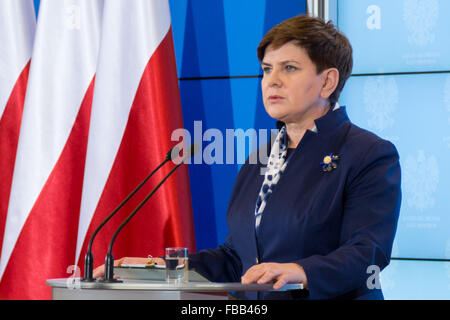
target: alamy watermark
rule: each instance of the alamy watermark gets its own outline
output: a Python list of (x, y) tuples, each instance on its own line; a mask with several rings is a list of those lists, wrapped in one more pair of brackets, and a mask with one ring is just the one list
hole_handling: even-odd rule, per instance
[(245, 130), (240, 128), (220, 130), (216, 128), (210, 128), (204, 131), (202, 121), (194, 121), (193, 133), (186, 129), (180, 128), (173, 131), (171, 135), (171, 141), (178, 142), (177, 146), (179, 150), (183, 150), (192, 143), (197, 143), (200, 147), (200, 151), (195, 154), (192, 158), (188, 158), (184, 163), (191, 164), (244, 164), (248, 154), (248, 160), (249, 164), (258, 164), (267, 165), (269, 156), (268, 153), (268, 148), (277, 136), (280, 130), (276, 129), (258, 129), (250, 128)]
[(72, 275), (67, 278), (66, 281), (66, 287), (71, 290), (76, 289), (81, 289), (80, 276), (80, 269), (81, 268), (76, 265), (71, 265), (67, 267), (66, 272), (67, 273)]
[(367, 278), (366, 284), (367, 288), (372, 290), (373, 289), (381, 289), (380, 276), (381, 271), (379, 266), (375, 265), (371, 265), (367, 267), (366, 272), (366, 273), (371, 275)]

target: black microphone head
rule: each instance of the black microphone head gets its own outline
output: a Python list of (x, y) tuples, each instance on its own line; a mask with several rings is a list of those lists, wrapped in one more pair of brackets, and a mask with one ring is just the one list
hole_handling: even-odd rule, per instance
[(183, 149), (183, 155), (181, 158), (179, 155), (180, 149), (177, 148), (176, 152), (175, 154), (172, 150), (172, 156), (171, 160), (177, 165), (179, 165), (187, 160), (197, 153), (200, 149), (200, 146), (196, 143), (194, 143), (189, 146), (184, 148)]

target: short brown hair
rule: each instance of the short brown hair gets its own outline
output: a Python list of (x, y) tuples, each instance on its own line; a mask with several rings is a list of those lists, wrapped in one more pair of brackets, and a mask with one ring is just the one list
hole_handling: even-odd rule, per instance
[(326, 23), (321, 19), (312, 17), (305, 15), (299, 15), (284, 21), (272, 28), (263, 38), (259, 44), (257, 51), (258, 59), (262, 62), (266, 49), (270, 44), (275, 50), (289, 42), (294, 41), (297, 45), (306, 50), (309, 57), (316, 67), (318, 74), (328, 68), (336, 68), (339, 72), (339, 82), (335, 90), (329, 98), (330, 102), (333, 104), (338, 101), (339, 96), (347, 80), (351, 74), (353, 64), (352, 53), (352, 48), (348, 39), (340, 32), (336, 29), (331, 21)]

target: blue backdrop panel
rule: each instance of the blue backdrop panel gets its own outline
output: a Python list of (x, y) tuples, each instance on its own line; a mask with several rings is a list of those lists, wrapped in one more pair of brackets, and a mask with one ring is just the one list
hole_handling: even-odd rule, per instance
[(339, 102), (348, 106), (348, 113), (353, 122), (376, 133), (382, 137), (393, 142), (399, 151), (402, 170), (402, 185), (403, 197), (398, 229), (395, 243), (398, 249), (393, 252), (395, 257), (434, 258), (446, 259), (446, 250), (450, 250), (450, 203), (448, 195), (450, 188), (450, 173), (448, 169), (450, 164), (450, 74), (424, 74), (422, 75), (407, 75), (364, 77), (351, 77)]
[(171, 0), (170, 4), (178, 72), (180, 78), (193, 77), (201, 77), (255, 75), (260, 74), (260, 67), (256, 55), (256, 49), (258, 44), (265, 32), (278, 23), (295, 15), (305, 12), (305, 0), (228, 0), (224, 1), (218, 0)]
[(353, 45), (355, 57), (353, 73), (377, 73), (423, 71), (450, 70), (450, 42), (448, 36), (450, 29), (450, 20), (447, 15), (450, 10), (450, 0), (405, 0), (401, 1), (383, 0), (339, 0), (338, 5), (338, 21), (339, 27), (349, 38)]

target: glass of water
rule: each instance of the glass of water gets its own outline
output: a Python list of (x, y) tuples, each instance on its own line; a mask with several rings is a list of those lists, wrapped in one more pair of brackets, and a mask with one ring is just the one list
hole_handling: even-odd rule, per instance
[(166, 274), (166, 281), (169, 283), (177, 283), (188, 282), (188, 249), (183, 247), (170, 247), (165, 249)]

